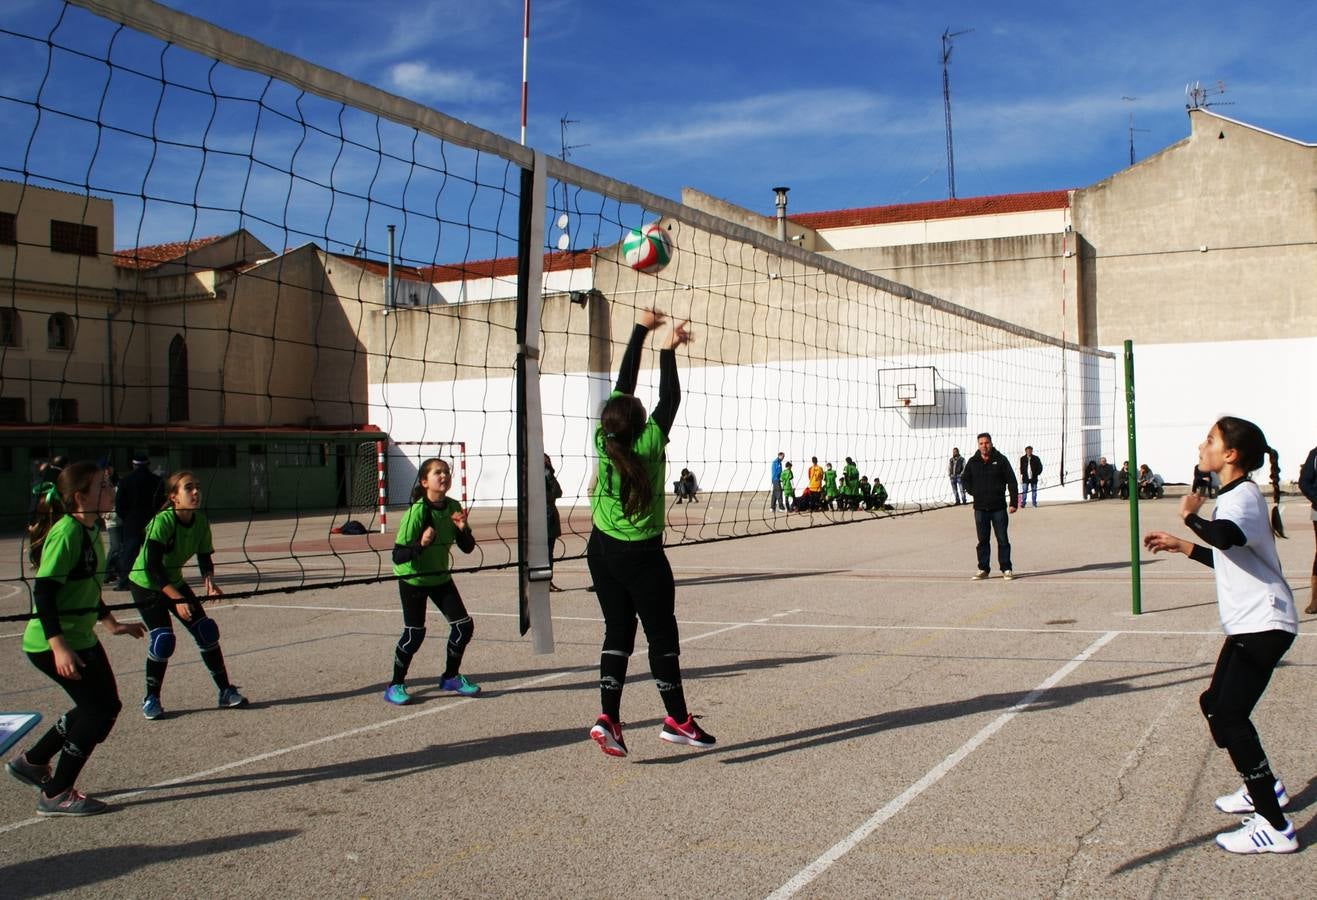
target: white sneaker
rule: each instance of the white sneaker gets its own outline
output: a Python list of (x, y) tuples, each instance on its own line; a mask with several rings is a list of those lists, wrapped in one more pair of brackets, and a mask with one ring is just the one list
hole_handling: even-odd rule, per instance
[(977, 581), (986, 580), (989, 576), (989, 572), (986, 570), (979, 570), (971, 579)]
[(1298, 850), (1298, 845), (1293, 824), (1287, 820), (1285, 829), (1278, 832), (1262, 815), (1255, 815), (1243, 820), (1243, 826), (1237, 830), (1216, 835), (1216, 843), (1227, 851), (1238, 854), (1273, 853), (1289, 853)]
[(1008, 569), (1003, 571), (1002, 576), (1004, 580), (1009, 581), (1013, 580), (1014, 576), (1013, 574), (1013, 570)]
[[(1242, 786), (1237, 790), (1230, 794), (1216, 798), (1215, 805), (1218, 810), (1230, 814), (1247, 814), (1256, 811), (1246, 786)], [(1280, 807), (1284, 808), (1289, 805), (1290, 799), (1282, 783), (1277, 779), (1274, 786), (1275, 794)]]

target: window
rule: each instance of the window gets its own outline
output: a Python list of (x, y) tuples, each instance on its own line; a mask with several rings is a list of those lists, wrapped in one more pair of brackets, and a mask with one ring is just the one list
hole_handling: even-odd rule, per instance
[(201, 469), (230, 468), (235, 468), (237, 464), (237, 457), (236, 446), (231, 444), (206, 444), (187, 447), (184, 452), (184, 465), (189, 468)]
[(97, 227), (93, 226), (51, 219), (50, 228), (50, 247), (53, 252), (68, 253), (86, 256), (97, 256)]
[(0, 212), (0, 245), (17, 246), (16, 233), (16, 213)]
[(76, 399), (50, 398), (49, 403), (49, 424), (72, 424), (78, 422), (78, 404)]
[(168, 355), (168, 420), (172, 422), (185, 421), (189, 419), (189, 375), (186, 343), (181, 335), (176, 335), (171, 342)]
[(0, 308), (0, 346), (17, 346), (21, 343), (20, 324), (21, 320), (16, 310), (11, 308)]
[(319, 443), (282, 443), (274, 445), (275, 465), (286, 467), (322, 467), (326, 465), (327, 457), (326, 445)]
[(47, 323), (48, 349), (71, 350), (73, 341), (73, 320), (67, 315), (60, 312), (50, 316)]
[(4, 397), (0, 399), (0, 423), (7, 424), (20, 424), (27, 422), (26, 411), (26, 402), (24, 398)]

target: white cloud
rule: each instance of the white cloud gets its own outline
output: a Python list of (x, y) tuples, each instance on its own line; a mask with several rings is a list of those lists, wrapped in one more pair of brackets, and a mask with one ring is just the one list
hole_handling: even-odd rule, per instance
[(423, 61), (409, 61), (395, 64), (390, 68), (388, 74), (390, 85), (400, 93), (417, 100), (461, 103), (487, 100), (499, 94), (499, 87), (497, 83), (483, 79), (470, 71), (438, 69)]

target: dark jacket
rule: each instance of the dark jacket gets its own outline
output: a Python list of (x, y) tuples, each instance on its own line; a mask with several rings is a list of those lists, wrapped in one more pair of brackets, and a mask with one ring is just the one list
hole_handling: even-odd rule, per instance
[[(1018, 506), (1018, 482), (1008, 459), (994, 447), (988, 460), (984, 460), (981, 454), (976, 452), (967, 458), (961, 484), (967, 492), (973, 496), (973, 505), (976, 510), (994, 511)], [(1009, 493), (1009, 504), (1003, 495)]]
[(1302, 493), (1310, 502), (1313, 509), (1317, 510), (1317, 448), (1313, 448), (1308, 455), (1301, 468), (1298, 484)]
[(1037, 455), (1022, 455), (1020, 458), (1020, 465), (1019, 469), (1022, 482), (1025, 481), (1033, 482), (1037, 480), (1043, 469), (1043, 465), (1040, 459)]
[(146, 466), (137, 466), (120, 481), (115, 500), (115, 511), (119, 519), (120, 527), (135, 532), (141, 532), (153, 516), (159, 510), (163, 499), (160, 494), (163, 481)]

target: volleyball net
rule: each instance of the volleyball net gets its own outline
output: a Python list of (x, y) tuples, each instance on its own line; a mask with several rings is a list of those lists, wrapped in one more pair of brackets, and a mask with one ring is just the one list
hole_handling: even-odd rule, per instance
[[(886, 518), (951, 503), (946, 463), (953, 445), (968, 455), (980, 430), (1010, 451), (1030, 444), (1045, 463), (1043, 489), (1076, 481), (1085, 458), (1113, 442), (1115, 359), (917, 292), (819, 253), (807, 229), (748, 214), (731, 221), (694, 194), (679, 203), (557, 159), (146, 0), (49, 0), (0, 11), (0, 55), (10, 61), (0, 92), (0, 424), (7, 433), (7, 531), (20, 530), (37, 461), (57, 455), (106, 459), (122, 468), (143, 449), (160, 470), (192, 469), (201, 479), (217, 534), (217, 564), (237, 595), (388, 579), (389, 509), (401, 509), (427, 454), (460, 466), (478, 549), (454, 570), (518, 567), (524, 596), (547, 602), (546, 454), (562, 487), (557, 559), (583, 556), (597, 419), (638, 314), (652, 308), (689, 323), (696, 341), (678, 351), (682, 401), (667, 449), (668, 486), (692, 473), (698, 502), (669, 501), (668, 544), (701, 542)], [(807, 487), (811, 457), (836, 470), (840, 490), (848, 456), (867, 485), (883, 484), (885, 505), (823, 497), (808, 514), (774, 510), (770, 469), (779, 451), (792, 463), (797, 495)], [(636, 392), (648, 408), (657, 400), (657, 344), (650, 338)], [(364, 525), (366, 536), (337, 533), (349, 519)], [(31, 578), (14, 558), (3, 577)]]

